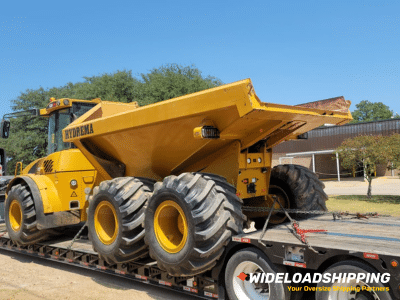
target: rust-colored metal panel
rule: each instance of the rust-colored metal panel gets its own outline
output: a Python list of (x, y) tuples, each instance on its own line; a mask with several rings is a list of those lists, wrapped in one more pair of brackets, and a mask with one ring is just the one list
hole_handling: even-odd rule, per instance
[(298, 105), (295, 106), (301, 107), (305, 107), (313, 109), (318, 109), (330, 111), (338, 111), (346, 113), (348, 110), (351, 103), (351, 102), (347, 100), (346, 101), (342, 95), (341, 97), (337, 97), (324, 100), (317, 101)]

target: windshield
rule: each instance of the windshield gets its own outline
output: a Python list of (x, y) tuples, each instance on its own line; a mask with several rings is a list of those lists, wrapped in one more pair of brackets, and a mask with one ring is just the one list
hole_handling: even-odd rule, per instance
[(49, 121), (48, 144), (48, 154), (70, 148), (70, 143), (64, 143), (62, 139), (62, 129), (66, 127), (70, 122), (71, 117), (69, 108), (57, 111), (56, 111), (51, 115)]
[(72, 148), (74, 146), (70, 143), (64, 143), (62, 136), (62, 130), (77, 118), (78, 118), (88, 111), (96, 105), (96, 103), (85, 103), (73, 102), (72, 109), (68, 108), (56, 111), (51, 114), (49, 118), (48, 135), (48, 155), (55, 152), (64, 150)]

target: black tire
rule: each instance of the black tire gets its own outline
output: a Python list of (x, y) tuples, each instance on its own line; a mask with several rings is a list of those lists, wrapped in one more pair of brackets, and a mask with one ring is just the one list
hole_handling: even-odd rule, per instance
[[(153, 195), (149, 201), (145, 219), (146, 236), (145, 241), (150, 250), (150, 256), (157, 261), (158, 266), (173, 276), (192, 276), (211, 269), (215, 266), (232, 236), (242, 232), (243, 223), (246, 219), (241, 210), (242, 200), (236, 196), (234, 187), (227, 183), (224, 178), (208, 174), (184, 173), (179, 176), (167, 176), (162, 183), (158, 182), (155, 186)], [(167, 203), (177, 208), (172, 209), (177, 219), (169, 219), (176, 221), (164, 224), (176, 224), (175, 229), (176, 234), (180, 217), (187, 221), (181, 224), (186, 224), (185, 230), (175, 243), (176, 247), (168, 249), (160, 243), (157, 236), (165, 235), (170, 239), (175, 236), (163, 230), (155, 230), (157, 208), (161, 208)], [(175, 213), (180, 209), (180, 216)]]
[(99, 253), (99, 256), (109, 264), (121, 263), (138, 259), (148, 255), (148, 248), (144, 242), (145, 231), (143, 226), (145, 213), (147, 202), (151, 195), (151, 190), (148, 184), (144, 184), (141, 180), (131, 177), (123, 177), (101, 182), (99, 186), (94, 188), (93, 195), (89, 198), (88, 219), (88, 226), (89, 238), (92, 242), (94, 250)]
[[(8, 234), (12, 241), (13, 241), (19, 245), (28, 245), (42, 241), (48, 238), (49, 234), (48, 230), (40, 230), (37, 228), (36, 211), (33, 198), (31, 192), (27, 187), (20, 184), (13, 186), (7, 196), (5, 203), (5, 222)], [(10, 206), (12, 210), (10, 213)]]
[[(325, 185), (318, 179), (317, 175), (305, 167), (298, 165), (286, 164), (276, 166), (271, 170), (270, 186), (276, 189), (284, 192), (288, 199), (290, 209), (295, 209), (307, 211), (327, 211), (326, 205), (325, 203), (328, 197), (324, 191)], [(265, 222), (265, 217), (263, 218), (258, 218), (254, 219), (256, 228), (261, 229)], [(314, 216), (316, 214), (294, 214), (293, 217), (302, 219)], [(274, 193), (271, 189), (270, 193)]]
[[(247, 248), (236, 252), (229, 260), (226, 266), (225, 273), (225, 285), (228, 296), (230, 300), (254, 299), (253, 296), (255, 295), (260, 296), (257, 299), (263, 298), (265, 292), (266, 299), (279, 299), (284, 300), (289, 299), (290, 293), (286, 285), (282, 283), (261, 283), (255, 284), (249, 282), (250, 276), (248, 273), (270, 273), (274, 274), (279, 273), (287, 273), (286, 268), (282, 266), (274, 266), (260, 249), (252, 248)], [(244, 281), (238, 277), (242, 272), (247, 276)], [(253, 295), (249, 295), (250, 292)]]
[[(389, 300), (393, 299), (388, 291), (389, 291), (389, 287), (381, 283), (365, 283), (361, 281), (357, 284), (355, 279), (354, 282), (336, 283), (321, 283), (323, 282), (317, 283), (316, 300), (357, 299), (370, 299)], [(350, 273), (358, 274), (362, 273), (366, 275), (370, 274), (379, 273), (371, 267), (357, 261), (343, 261), (335, 264), (328, 268), (322, 275), (323, 276), (328, 273), (331, 274)], [(345, 288), (359, 287), (360, 291), (351, 290), (347, 291), (340, 291), (341, 295), (337, 292), (338, 288), (334, 289), (333, 286)], [(368, 291), (366, 287), (385, 289), (385, 291)], [(325, 289), (330, 288), (330, 291), (321, 291), (318, 289)], [(363, 291), (363, 286), (366, 286)]]

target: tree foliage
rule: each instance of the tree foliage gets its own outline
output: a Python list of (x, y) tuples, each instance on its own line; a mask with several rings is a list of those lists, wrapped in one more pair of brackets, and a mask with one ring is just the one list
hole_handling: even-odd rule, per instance
[[(136, 101), (141, 105), (145, 105), (165, 100), (217, 86), (223, 83), (218, 79), (211, 76), (204, 77), (199, 69), (194, 66), (182, 66), (175, 64), (169, 64), (153, 69), (148, 73), (142, 73), (136, 77), (132, 76), (132, 71), (125, 70), (97, 76), (85, 77), (83, 82), (73, 83), (68, 83), (64, 86), (45, 89), (29, 90), (21, 93), (16, 99), (12, 100), (12, 110), (19, 111), (35, 108), (43, 108), (48, 104), (50, 97), (59, 98), (91, 99), (98, 98), (109, 101), (129, 102)], [(22, 161), (25, 166), (39, 157), (44, 157), (47, 151), (45, 147), (47, 139), (47, 118), (18, 117), (11, 120), (11, 130), (9, 139), (0, 139), (0, 147), (5, 149), (7, 156), (12, 160), (7, 163), (7, 174), (14, 174), (16, 161)]]
[(391, 168), (396, 169), (400, 169), (400, 134), (394, 134), (387, 138), (387, 148), (388, 152), (387, 155), (389, 159), (390, 162), (392, 163)]
[(360, 164), (363, 165), (364, 175), (368, 182), (368, 188), (367, 195), (370, 199), (372, 190), (372, 180), (378, 164), (387, 164), (390, 159), (389, 152), (389, 145), (387, 141), (387, 137), (368, 135), (356, 136), (355, 138), (347, 139), (336, 149), (336, 153), (338, 153), (342, 166), (347, 169), (356, 169)]
[(193, 66), (189, 66), (183, 67), (176, 64), (170, 64), (152, 69), (149, 73), (140, 75), (140, 83), (135, 91), (135, 97), (140, 105), (145, 105), (196, 92), (221, 85), (223, 83), (218, 79), (211, 76), (203, 77), (200, 71)]
[(137, 79), (132, 77), (132, 71), (125, 71), (119, 71), (112, 74), (104, 74), (100, 76), (84, 77), (85, 82), (75, 84), (74, 89), (74, 98), (79, 99), (89, 99), (100, 98), (104, 100), (122, 102), (128, 103), (134, 101), (135, 96), (135, 92), (138, 87), (139, 83)]
[(400, 116), (396, 113), (395, 115), (389, 107), (381, 102), (371, 102), (367, 100), (364, 100), (359, 103), (356, 106), (357, 109), (352, 113), (353, 119), (352, 123), (366, 122), (373, 121), (384, 120), (392, 118), (400, 118)]

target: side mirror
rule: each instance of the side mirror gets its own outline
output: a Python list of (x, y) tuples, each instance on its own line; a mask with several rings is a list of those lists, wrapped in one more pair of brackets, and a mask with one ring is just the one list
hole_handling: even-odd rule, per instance
[(10, 125), (10, 121), (3, 119), (2, 118), (0, 126), (0, 130), (1, 138), (8, 138), (9, 136)]
[(39, 146), (35, 146), (33, 149), (32, 155), (36, 157), (39, 157), (40, 152), (40, 148)]

